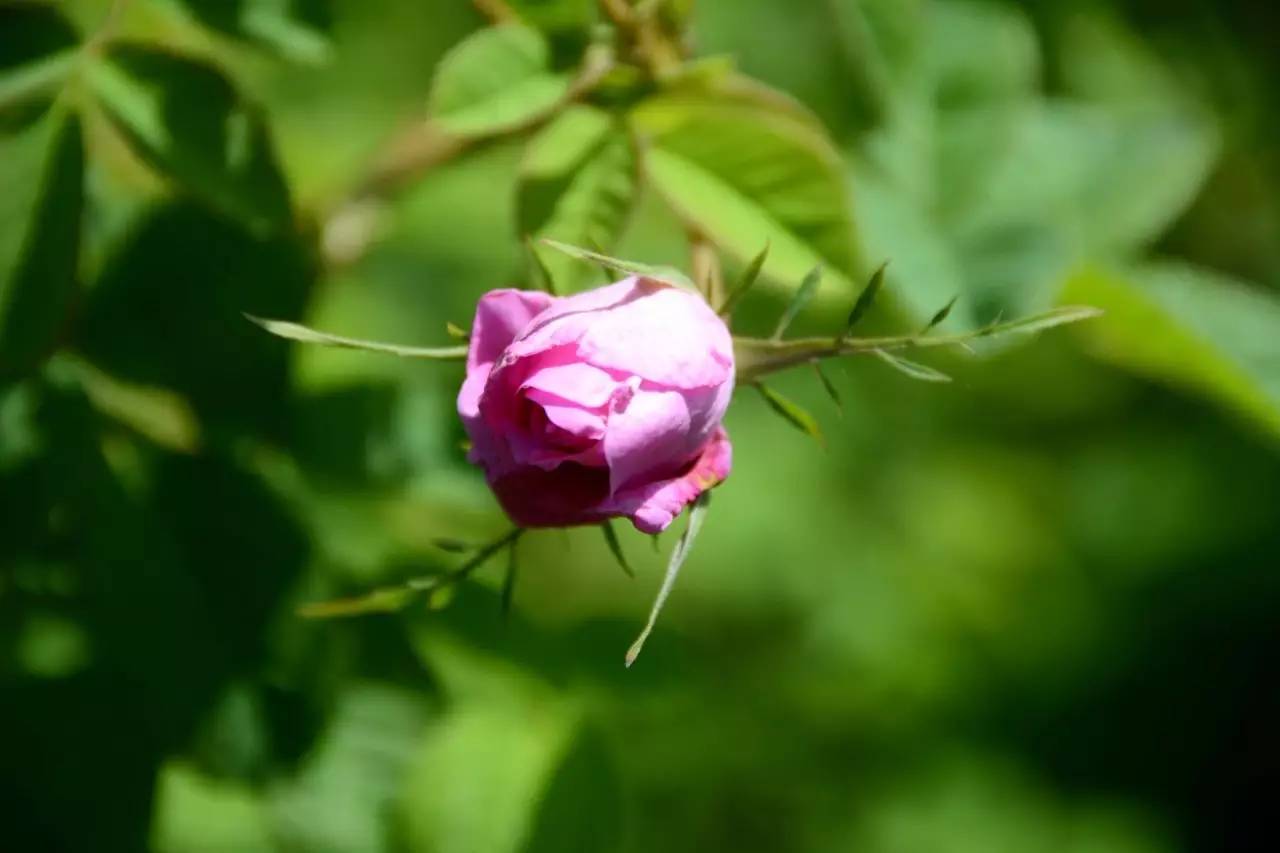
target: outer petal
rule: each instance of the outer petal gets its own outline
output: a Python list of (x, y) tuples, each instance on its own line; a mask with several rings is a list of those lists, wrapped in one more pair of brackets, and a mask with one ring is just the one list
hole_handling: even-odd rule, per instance
[(600, 408), (606, 405), (618, 384), (613, 377), (604, 371), (584, 363), (571, 363), (540, 368), (521, 384), (521, 388), (529, 393), (525, 395), (541, 403), (569, 402), (584, 408)]
[(600, 506), (609, 515), (629, 516), (636, 528), (645, 533), (657, 533), (665, 529), (683, 509), (704, 491), (715, 486), (729, 475), (732, 464), (732, 449), (726, 431), (718, 427), (697, 459), (680, 476), (623, 491)]
[(688, 389), (718, 385), (732, 379), (734, 366), (731, 336), (725, 324), (700, 297), (670, 286), (658, 286), (642, 296), (603, 312), (593, 318), (578, 341), (579, 356), (597, 367), (626, 372), (667, 387)]
[(492, 365), (517, 336), (528, 327), (535, 317), (555, 305), (557, 299), (543, 292), (508, 289), (497, 289), (484, 294), (478, 302), (472, 328), (467, 362), (468, 374), (475, 368), (482, 365)]
[(512, 520), (525, 527), (551, 527), (580, 525), (601, 521), (610, 514), (601, 506), (608, 493), (608, 472), (604, 469), (568, 462), (549, 470), (526, 466), (491, 482), (494, 493)]

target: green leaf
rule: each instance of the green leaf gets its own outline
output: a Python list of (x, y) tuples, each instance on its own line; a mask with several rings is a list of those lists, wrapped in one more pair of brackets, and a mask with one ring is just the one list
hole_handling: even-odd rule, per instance
[(837, 407), (841, 414), (843, 414), (843, 404), (841, 398), (837, 389), (823, 369), (820, 362), (815, 360), (812, 363), (814, 370), (824, 390)]
[(517, 129), (533, 122), (551, 112), (568, 96), (571, 83), (569, 75), (553, 72), (550, 67), (550, 50), (545, 38), (536, 30), (518, 25), (503, 25), (482, 30), (465, 39), (441, 59), (432, 88), (429, 105), (430, 114), (443, 130), (460, 137), (480, 137)]
[(841, 338), (848, 337), (851, 331), (872, 307), (883, 284), (884, 277), (888, 262), (886, 261), (874, 272), (866, 286), (857, 299), (846, 320)]
[(365, 594), (351, 597), (304, 604), (298, 608), (297, 614), (305, 618), (325, 619), (357, 616), (378, 613), (396, 612), (403, 609), (419, 595), (419, 591), (406, 587), (391, 587), (378, 589)]
[(629, 577), (635, 577), (635, 573), (628, 563), (618, 538), (616, 530), (613, 526), (611, 521), (605, 520), (600, 526), (607, 544), (618, 564)]
[(204, 25), (221, 33), (268, 49), (292, 61), (308, 64), (320, 64), (331, 58), (332, 50), (328, 35), (333, 18), (328, 0), (239, 0), (233, 3), (226, 0), (175, 0), (194, 18)]
[(53, 101), (59, 87), (73, 69), (78, 56), (78, 37), (73, 27), (52, 4), (27, 3), (0, 6), (0, 134), (21, 129), (43, 115)]
[[(517, 195), (517, 221), (520, 234), (601, 248), (611, 247), (619, 238), (634, 204), (639, 184), (635, 151), (627, 129), (598, 108), (573, 105), (531, 139), (521, 165)], [(542, 258), (555, 282), (567, 290), (575, 290), (585, 282), (584, 268), (561, 255)]]
[(626, 666), (630, 667), (640, 654), (647, 639), (652, 631), (670, 593), (681, 568), (691, 549), (693, 543), (701, 529), (711, 498), (711, 491), (703, 491), (690, 507), (687, 526), (671, 555), (663, 581), (653, 605), (647, 622), (644, 628), (628, 650), (625, 657)]
[(408, 358), (418, 358), (444, 360), (461, 360), (466, 358), (468, 346), (460, 346), (430, 348), (404, 346), (344, 337), (316, 331), (295, 323), (254, 317), (246, 314), (247, 319), (274, 335), (291, 340), (324, 346), (362, 350), (396, 355)]
[(132, 147), (146, 161), (192, 195), (259, 232), (281, 228), (291, 219), (289, 196), (269, 140), (266, 125), (259, 111), (240, 97), (229, 81), (213, 66), (139, 45), (117, 45), (87, 66), (90, 87), (111, 120)]
[(719, 306), (718, 313), (723, 317), (730, 317), (737, 305), (755, 283), (768, 256), (770, 245), (766, 242), (760, 253), (756, 255), (743, 271), (738, 280), (728, 294), (723, 305)]
[(872, 354), (904, 374), (914, 379), (928, 382), (943, 383), (952, 382), (951, 377), (932, 368), (906, 359), (881, 349), (873, 349)]
[(853, 220), (842, 160), (820, 125), (793, 102), (760, 86), (746, 86), (736, 78), (714, 89), (658, 95), (643, 102), (632, 113), (631, 120), (645, 153), (644, 173), (680, 218), (709, 237), (728, 254), (746, 265), (767, 242), (771, 248), (762, 273), (776, 292), (787, 292), (815, 266), (822, 265), (828, 274), (816, 295), (815, 305), (831, 307), (841, 294), (853, 290), (849, 277), (856, 269)]
[(780, 317), (772, 335), (773, 339), (780, 339), (800, 312), (812, 299), (822, 279), (822, 266), (815, 266), (805, 277), (800, 286), (793, 295), (786, 308)]
[(815, 418), (803, 408), (770, 387), (762, 383), (756, 382), (755, 386), (771, 409), (789, 423), (825, 447), (825, 439)]
[(1280, 434), (1280, 308), (1280, 299), (1270, 292), (1203, 269), (1171, 263), (1160, 263), (1129, 268), (1085, 270), (1069, 279), (1063, 297), (1089, 301), (1105, 309), (1105, 317), (1084, 327), (1083, 337), (1101, 357), (1140, 374), (1195, 391), (1242, 414), (1276, 434)]
[(959, 297), (958, 295), (953, 297), (930, 318), (921, 333), (924, 334), (944, 323), (951, 313)]
[(504, 618), (509, 617), (513, 604), (518, 572), (518, 563), (517, 548), (514, 543), (508, 550), (508, 559), (501, 592), (501, 608)]
[(83, 206), (84, 159), (79, 119), (55, 111), (15, 136), (0, 138), (0, 229), (0, 379), (26, 371), (51, 352), (66, 323), (68, 310), (76, 289)]
[(683, 272), (671, 267), (651, 265), (614, 258), (589, 250), (550, 239), (542, 239), (540, 243), (578, 260), (610, 267), (627, 274), (646, 277), (665, 282), (687, 290), (697, 292), (696, 286)]

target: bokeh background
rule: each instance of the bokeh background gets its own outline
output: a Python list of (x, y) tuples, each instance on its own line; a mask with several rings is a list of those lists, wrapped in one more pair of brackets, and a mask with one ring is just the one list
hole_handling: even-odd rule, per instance
[[(462, 0), (339, 1), (313, 19), (328, 39), (276, 53), (228, 34), (219, 4), (133, 0), (111, 27), (213, 62), (263, 110), (299, 224), (266, 234), (155, 175), (99, 116), (84, 120), (84, 228), (71, 307), (55, 348), (0, 387), (0, 850), (333, 853), (564, 851), (1051, 851), (1131, 853), (1268, 849), (1274, 836), (1280, 660), (1280, 136), (1276, 8), (1243, 0), (1049, 0), (1022, 4), (980, 0), (698, 0), (688, 34), (699, 55), (731, 55), (743, 71), (797, 97), (824, 121), (841, 153), (866, 268), (890, 258), (889, 291), (932, 306), (955, 294), (975, 317), (1014, 316), (1061, 301), (1099, 304), (1106, 317), (973, 358), (933, 358), (956, 382), (920, 384), (867, 359), (834, 368), (842, 415), (807, 370), (775, 381), (822, 422), (825, 451), (774, 416), (755, 395), (740, 394), (727, 418), (737, 460), (645, 654), (627, 671), (621, 657), (645, 617), (675, 537), (621, 536), (638, 578), (619, 571), (597, 530), (537, 532), (522, 539), (514, 612), (500, 613), (501, 560), (449, 594), (399, 613), (325, 622), (298, 618), (297, 605), (457, 565), (436, 540), (486, 541), (508, 526), (462, 451), (454, 404), (459, 367), (285, 345), (244, 322), (239, 312), (300, 319), (325, 330), (404, 343), (446, 343), (445, 321), (467, 325), (477, 295), (528, 275), (513, 210), (524, 136), (475, 145), (394, 193), (360, 257), (332, 264), (317, 249), (322, 219), (403, 126), (422, 117), (436, 62), (485, 18)], [(689, 266), (681, 229), (650, 191), (612, 254)], [(568, 44), (591, 3), (517, 2)], [(35, 53), (35, 35), (0, 16), (0, 71)], [(57, 3), (81, 38), (105, 25), (111, 3)], [(3, 142), (0, 191), (20, 182), (31, 166)], [(182, 104), (197, 126), (218, 95), (195, 87)], [(846, 308), (831, 305), (805, 322), (834, 329)]]

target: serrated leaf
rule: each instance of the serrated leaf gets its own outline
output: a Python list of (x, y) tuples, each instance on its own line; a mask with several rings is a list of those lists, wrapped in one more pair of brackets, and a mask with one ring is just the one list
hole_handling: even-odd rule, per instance
[(628, 650), (625, 657), (626, 666), (630, 667), (634, 663), (653, 629), (671, 591), (681, 568), (689, 553), (693, 543), (700, 531), (711, 499), (711, 491), (703, 491), (690, 507), (687, 526), (671, 555), (663, 581), (651, 610), (649, 618), (644, 628)]
[(79, 120), (56, 110), (12, 137), (0, 137), (0, 182), (5, 190), (0, 195), (0, 378), (11, 377), (29, 369), (51, 351), (63, 327), (76, 288), (82, 217), (84, 160)]
[(743, 271), (739, 278), (718, 310), (719, 314), (723, 317), (730, 317), (739, 302), (747, 294), (757, 281), (763, 266), (769, 254), (770, 245), (767, 241), (760, 253), (756, 255)]
[(843, 414), (843, 406), (841, 398), (837, 389), (823, 369), (820, 362), (816, 360), (812, 362), (814, 370), (822, 386), (841, 414)]
[(756, 382), (755, 386), (771, 409), (789, 423), (825, 447), (825, 439), (815, 418), (803, 408), (765, 384)]
[(740, 78), (732, 78), (724, 84), (694, 91), (666, 93), (640, 103), (630, 118), (644, 150), (644, 174), (679, 217), (744, 265), (767, 243), (772, 247), (763, 266), (764, 279), (775, 293), (787, 292), (815, 266), (822, 265), (827, 274), (816, 295), (816, 304), (833, 305), (840, 294), (853, 289), (848, 277), (856, 268), (853, 221), (842, 160), (819, 123), (784, 96), (763, 87), (741, 85)]
[[(520, 233), (601, 249), (613, 245), (621, 234), (634, 203), (639, 184), (635, 151), (626, 129), (600, 109), (574, 105), (561, 114), (530, 141), (521, 165), (517, 195), (517, 217)], [(571, 291), (584, 284), (584, 268), (559, 255), (544, 256), (534, 247), (555, 282)]]
[(240, 0), (234, 3), (223, 0), (175, 0), (178, 4), (203, 25), (229, 36), (270, 50), (292, 61), (309, 64), (320, 64), (329, 59), (333, 51), (328, 34), (332, 22), (332, 12), (328, 0)]
[(441, 59), (431, 90), (429, 109), (432, 118), (447, 132), (465, 138), (484, 136), (512, 130), (528, 124), (549, 113), (567, 97), (571, 83), (569, 75), (553, 72), (550, 67), (550, 50), (545, 37), (536, 30), (523, 26), (510, 24), (480, 30), (457, 45)]
[(0, 134), (19, 130), (41, 117), (53, 101), (59, 87), (73, 69), (78, 56), (78, 37), (74, 28), (52, 4), (25, 3), (0, 5)]
[(542, 244), (578, 260), (611, 267), (627, 274), (647, 277), (666, 282), (690, 291), (698, 292), (696, 286), (684, 273), (672, 267), (658, 266), (614, 258), (590, 250), (549, 239), (542, 239)]
[(1145, 376), (1194, 391), (1239, 412), (1276, 435), (1280, 433), (1280, 299), (1268, 288), (1253, 287), (1224, 275), (1186, 265), (1164, 263), (1112, 269), (1083, 270), (1068, 281), (1063, 297), (1091, 302), (1106, 310), (1105, 317), (1085, 327), (1081, 336), (1100, 357)]
[(508, 550), (508, 562), (505, 570), (500, 600), (502, 613), (505, 618), (509, 617), (513, 604), (518, 572), (517, 549), (514, 544)]
[(872, 354), (902, 373), (914, 379), (921, 381), (940, 383), (952, 382), (951, 377), (926, 365), (911, 361), (881, 349), (873, 349)]
[(118, 44), (86, 65), (90, 87), (109, 118), (139, 156), (176, 183), (179, 188), (259, 232), (282, 228), (291, 220), (289, 193), (277, 164), (263, 117), (258, 109), (241, 98), (227, 78), (213, 66), (146, 46)]
[(322, 619), (359, 616), (374, 613), (397, 612), (406, 606), (418, 595), (418, 591), (404, 587), (396, 587), (375, 590), (363, 595), (301, 605), (296, 612), (304, 618)]
[(948, 302), (931, 317), (922, 331), (922, 334), (928, 332), (942, 324), (948, 317), (952, 311), (959, 297), (955, 295)]
[(885, 273), (888, 264), (886, 260), (873, 274), (865, 287), (857, 299), (846, 320), (841, 338), (847, 337), (856, 325), (872, 307), (882, 287)]
[(600, 526), (604, 537), (609, 548), (619, 565), (628, 576), (634, 578), (635, 574), (626, 559), (615, 529), (610, 521), (606, 520)]
[(784, 311), (780, 317), (772, 335), (773, 339), (780, 339), (784, 334), (796, 317), (812, 299), (822, 279), (822, 266), (817, 266), (807, 273), (800, 286), (794, 293)]
[(468, 347), (462, 346), (429, 348), (405, 346), (357, 339), (320, 332), (292, 322), (258, 318), (246, 314), (247, 319), (274, 335), (294, 341), (331, 347), (355, 349), (395, 355), (408, 358), (418, 358), (442, 360), (462, 360), (466, 358)]

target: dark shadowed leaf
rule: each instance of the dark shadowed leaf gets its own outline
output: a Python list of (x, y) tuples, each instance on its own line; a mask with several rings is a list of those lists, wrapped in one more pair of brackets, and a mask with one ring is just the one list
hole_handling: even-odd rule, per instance
[(310, 64), (321, 63), (330, 58), (332, 49), (327, 36), (333, 20), (329, 0), (177, 0), (189, 13), (203, 24), (226, 35), (261, 46), (293, 61)]
[(0, 183), (5, 188), (0, 195), (0, 380), (28, 369), (51, 351), (67, 320), (67, 313), (76, 288), (83, 201), (83, 154), (79, 120), (56, 110), (14, 136), (0, 136)]
[(243, 100), (223, 74), (213, 66), (140, 45), (118, 45), (87, 66), (90, 87), (112, 121), (136, 152), (178, 186), (221, 212), (235, 218), (259, 232), (280, 228), (289, 222), (291, 215), (288, 191), (279, 170), (263, 118), (255, 107)]
[(711, 500), (711, 491), (703, 491), (689, 508), (687, 526), (671, 555), (663, 581), (653, 605), (646, 625), (626, 653), (625, 663), (628, 668), (634, 663), (653, 629), (671, 591), (681, 568), (690, 551), (694, 541), (700, 531)]
[(518, 548), (513, 544), (508, 551), (508, 560), (505, 571), (501, 594), (501, 608), (504, 618), (509, 617), (513, 605), (519, 567), (518, 560)]
[(806, 410), (767, 385), (756, 382), (755, 386), (771, 409), (789, 423), (825, 447), (825, 439), (815, 418)]
[(536, 30), (519, 25), (509, 24), (481, 30), (454, 47), (440, 62), (432, 87), (429, 106), (432, 118), (447, 132), (462, 137), (484, 136), (519, 128), (547, 114), (563, 101), (570, 88), (570, 76), (550, 69), (550, 50), (545, 38)]
[(73, 27), (52, 4), (34, 3), (11, 3), (0, 6), (0, 134), (17, 130), (40, 117), (53, 101), (59, 87), (73, 68), (77, 57), (78, 37)]

